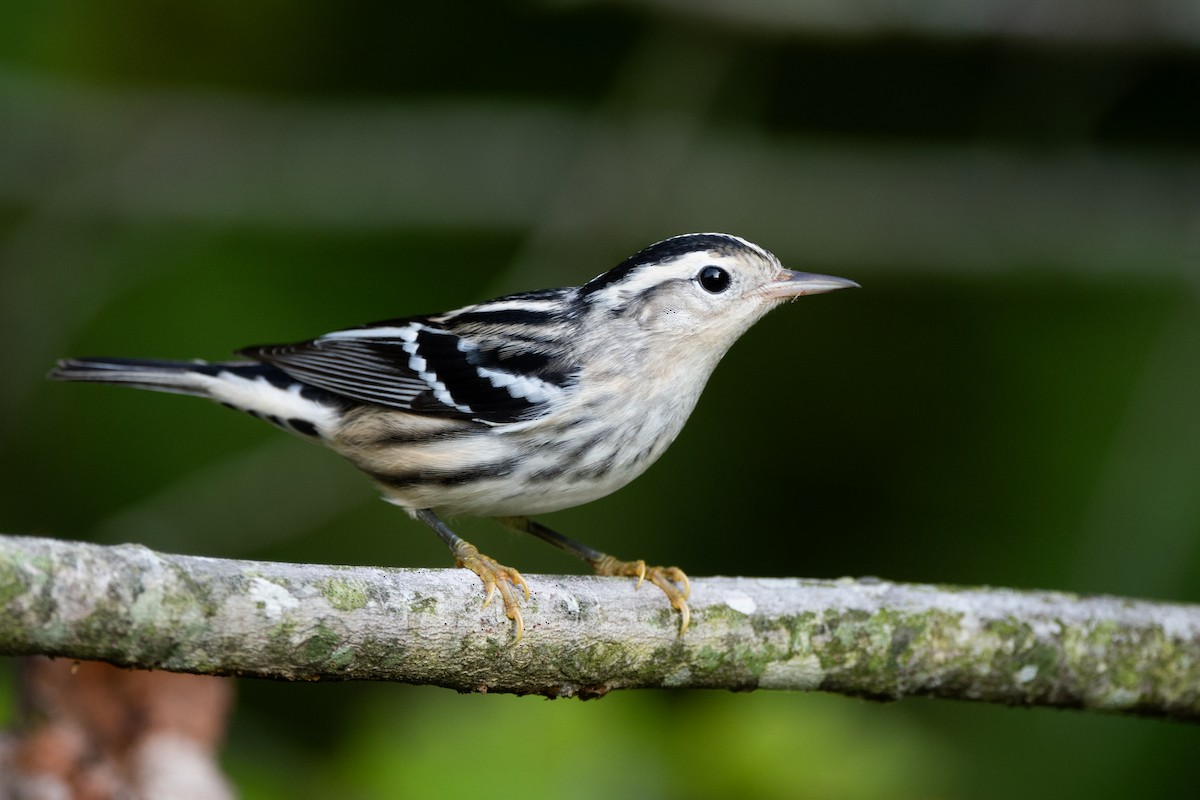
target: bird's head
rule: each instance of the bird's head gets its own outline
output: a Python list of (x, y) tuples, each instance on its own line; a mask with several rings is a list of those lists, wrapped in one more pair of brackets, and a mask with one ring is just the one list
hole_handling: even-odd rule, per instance
[(855, 282), (840, 278), (785, 269), (773, 254), (739, 237), (718, 233), (699, 233), (676, 236), (646, 247), (611, 270), (592, 279), (580, 289), (580, 296), (594, 308), (631, 319), (649, 333), (688, 338), (694, 347), (697, 339), (706, 340), (721, 353), (769, 310), (786, 301), (802, 296), (858, 286)]

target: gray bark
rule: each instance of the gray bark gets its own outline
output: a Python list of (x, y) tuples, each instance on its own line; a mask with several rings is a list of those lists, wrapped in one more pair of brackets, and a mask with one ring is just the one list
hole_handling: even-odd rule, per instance
[(884, 580), (693, 578), (691, 628), (677, 636), (678, 618), (657, 588), (627, 579), (530, 575), (524, 637), (518, 644), (498, 602), (481, 609), (481, 584), (466, 570), (391, 569), (241, 561), (160, 554), (135, 544), (110, 547), (41, 538), (0, 536), (0, 653), (94, 659), (131, 667), (296, 680), (387, 680), (443, 686), (460, 690), (594, 697), (619, 688), (649, 687), (820, 690), (884, 699), (921, 695), (1020, 705), (1046, 705), (1200, 721), (1200, 606), (1046, 592), (899, 584)]

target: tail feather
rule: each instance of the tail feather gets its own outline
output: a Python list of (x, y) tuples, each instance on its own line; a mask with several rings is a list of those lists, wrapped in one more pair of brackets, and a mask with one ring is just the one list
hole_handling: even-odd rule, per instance
[(323, 436), (333, 430), (342, 411), (351, 402), (327, 391), (306, 385), (273, 366), (252, 361), (211, 363), (202, 361), (189, 361), (92, 357), (60, 360), (47, 377), (57, 380), (111, 384), (171, 393), (203, 397), (263, 419), (284, 429), (309, 437)]
[(61, 359), (47, 377), (57, 380), (115, 384), (151, 390), (207, 397), (211, 397), (212, 378), (222, 369), (233, 365), (215, 365), (200, 361), (190, 361), (95, 357)]

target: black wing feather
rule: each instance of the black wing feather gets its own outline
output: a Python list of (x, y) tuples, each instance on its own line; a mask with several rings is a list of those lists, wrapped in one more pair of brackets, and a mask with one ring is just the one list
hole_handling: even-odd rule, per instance
[[(293, 344), (248, 347), (238, 353), (278, 367), (297, 380), (357, 400), (424, 415), (502, 423), (532, 419), (546, 412), (555, 394), (570, 387), (573, 370), (561, 368), (549, 355), (537, 351), (535, 343), (527, 340), (515, 353), (501, 358), (494, 342), (456, 333), (428, 317), (384, 322)], [(510, 350), (515, 342), (504, 342)]]

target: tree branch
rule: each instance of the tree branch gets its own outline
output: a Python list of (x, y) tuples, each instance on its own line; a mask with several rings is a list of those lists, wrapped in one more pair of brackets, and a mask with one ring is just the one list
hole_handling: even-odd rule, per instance
[(390, 680), (478, 691), (595, 696), (616, 688), (655, 687), (821, 690), (885, 699), (922, 695), (1010, 704), (1071, 707), (1200, 721), (1200, 606), (1003, 589), (939, 587), (864, 580), (705, 578), (692, 581), (692, 625), (683, 637), (676, 636), (677, 616), (653, 586), (636, 592), (630, 579), (530, 575), (525, 637), (514, 647), (511, 627), (497, 603), (482, 610), (479, 580), (464, 570), (387, 569), (240, 561), (159, 554), (136, 544), (111, 547), (29, 537), (0, 537), (0, 654), (39, 654), (104, 661), (132, 667), (297, 680)]

